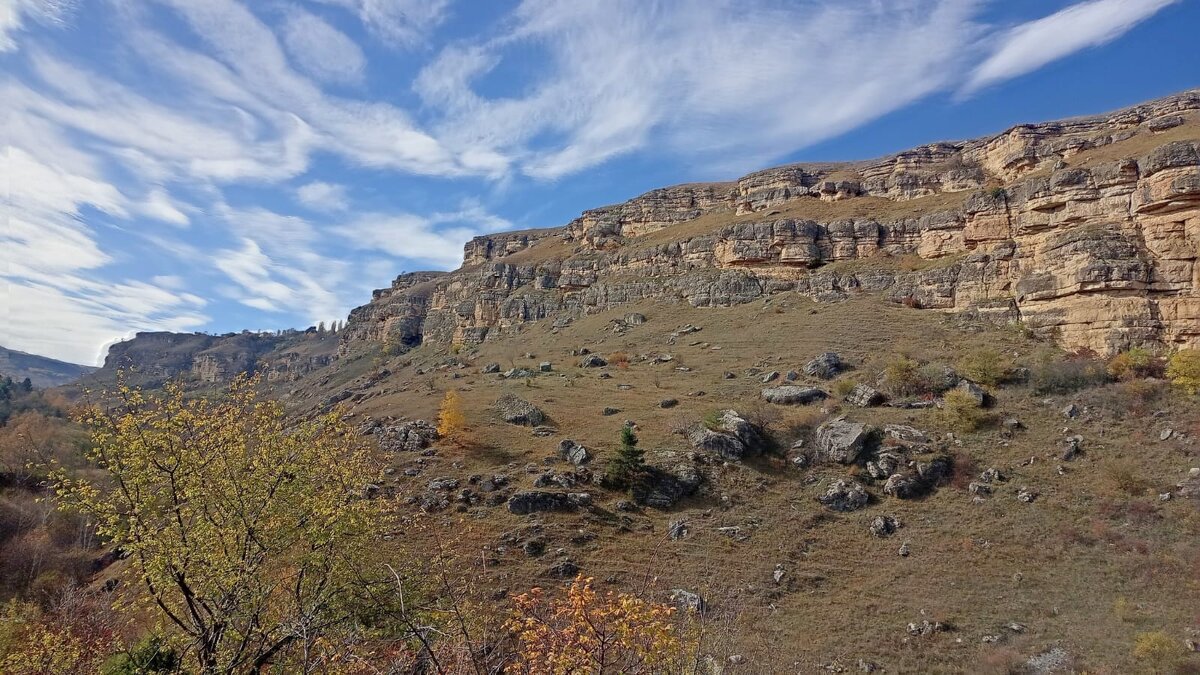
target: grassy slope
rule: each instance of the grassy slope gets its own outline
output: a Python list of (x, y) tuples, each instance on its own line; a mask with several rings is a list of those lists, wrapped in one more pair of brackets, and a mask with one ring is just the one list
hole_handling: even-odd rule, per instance
[[(1200, 515), (1193, 501), (1158, 502), (1156, 496), (1198, 463), (1190, 440), (1157, 442), (1160, 427), (1191, 431), (1200, 419), (1196, 405), (1179, 397), (1153, 403), (1163, 417), (1108, 413), (1067, 421), (1059, 412), (1066, 402), (1096, 397), (1120, 409), (1128, 403), (1115, 384), (1099, 391), (1044, 400), (1022, 386), (998, 389), (996, 412), (1015, 415), (1029, 428), (1006, 440), (997, 428), (965, 436), (958, 450), (1013, 477), (985, 504), (973, 504), (966, 491), (948, 486), (922, 501), (898, 501), (881, 495), (865, 511), (828, 515), (813, 499), (830, 479), (846, 476), (845, 467), (827, 466), (799, 472), (774, 459), (710, 467), (707, 492), (669, 513), (650, 510), (628, 517), (612, 509), (621, 495), (590, 488), (602, 507), (597, 513), (517, 517), (502, 508), (472, 507), (466, 514), (469, 530), (456, 523), (463, 514), (441, 514), (463, 552), (485, 551), (497, 561), (479, 570), (484, 586), (514, 590), (548, 582), (544, 569), (567, 555), (587, 574), (626, 587), (645, 587), (662, 597), (675, 586), (703, 591), (714, 604), (711, 618), (728, 652), (747, 656), (746, 672), (775, 672), (842, 659), (851, 666), (860, 656), (901, 672), (978, 671), (1016, 655), (1062, 644), (1086, 666), (1126, 673), (1134, 633), (1162, 628), (1179, 637), (1197, 621)], [(671, 304), (649, 304), (587, 317), (555, 334), (544, 324), (532, 324), (520, 338), (496, 341), (457, 356), (472, 365), (415, 374), (451, 357), (428, 346), (386, 363), (394, 374), (371, 389), (379, 394), (355, 407), (356, 415), (402, 415), (432, 419), (445, 389), (460, 390), (477, 448), (440, 448), (415, 478), (404, 477), (403, 469), (422, 465), (414, 455), (394, 456), (398, 487), (419, 494), (433, 477), (506, 472), (526, 489), (565, 436), (611, 457), (623, 420), (634, 419), (651, 462), (689, 449), (670, 429), (720, 407), (757, 411), (760, 381), (744, 373), (749, 367), (786, 371), (831, 348), (858, 366), (845, 377), (862, 379), (895, 353), (948, 362), (980, 346), (997, 347), (1026, 363), (1048, 348), (1010, 330), (960, 326), (945, 315), (908, 309), (864, 297), (832, 306), (789, 297), (726, 309), (698, 310)], [(544, 439), (499, 421), (489, 407), (506, 390), (541, 405), (561, 433)], [(936, 412), (886, 409), (840, 411), (870, 423), (905, 422), (929, 430), (940, 429)], [(628, 353), (634, 361), (627, 369), (610, 367), (611, 380), (577, 367), (569, 349)], [(516, 546), (502, 547), (501, 535), (536, 521), (544, 525), (548, 554), (531, 560)], [(524, 382), (477, 374), (484, 362), (533, 367), (541, 360), (553, 361), (556, 373)], [(1148, 489), (1136, 498), (1119, 491), (1108, 475), (1121, 458), (1133, 459)], [(1083, 435), (1088, 453), (1059, 476), (1057, 453), (1066, 429)], [(786, 443), (793, 439), (787, 429), (832, 415), (816, 407), (787, 409), (774, 425)], [(954, 623), (955, 632), (908, 640), (906, 623), (934, 617)], [(895, 514), (906, 526), (890, 539), (875, 539), (866, 530), (871, 517)], [(651, 320), (623, 335), (613, 334), (609, 322), (625, 311), (643, 311)], [(1013, 620), (1029, 627), (994, 646), (980, 641)], [(665, 526), (679, 517), (691, 522), (690, 537), (668, 542)], [(666, 334), (689, 322), (704, 328), (668, 347)], [(1017, 502), (1014, 491), (1027, 484), (1043, 494), (1033, 505)], [(637, 360), (637, 354), (672, 353), (667, 365)], [(716, 529), (740, 526), (749, 538), (737, 542)], [(776, 587), (770, 575), (778, 563), (788, 571), (785, 584)], [(1134, 607), (1123, 619), (1113, 611), (1119, 597)], [(674, 410), (657, 407), (664, 397), (681, 400)], [(913, 548), (907, 559), (895, 554), (902, 540)], [(623, 409), (619, 416), (601, 416), (604, 405)], [(595, 538), (572, 544), (580, 530)]]

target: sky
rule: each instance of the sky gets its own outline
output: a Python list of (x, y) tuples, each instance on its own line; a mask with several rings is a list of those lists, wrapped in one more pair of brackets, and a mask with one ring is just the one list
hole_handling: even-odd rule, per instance
[(457, 268), (465, 240), (488, 232), (563, 225), (585, 209), (619, 202), (656, 187), (691, 181), (733, 179), (752, 170), (789, 162), (867, 159), (928, 142), (986, 135), (1020, 123), (1107, 111), (1200, 85), (1200, 0), (159, 0), (0, 0), (0, 345), (79, 363), (98, 364), (108, 344), (143, 330), (206, 331), (270, 330), (339, 320), (403, 271)]

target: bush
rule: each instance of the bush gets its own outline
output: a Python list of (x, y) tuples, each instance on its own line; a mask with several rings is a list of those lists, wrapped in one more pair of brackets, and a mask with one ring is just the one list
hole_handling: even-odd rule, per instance
[(1200, 350), (1184, 349), (1174, 354), (1170, 360), (1166, 372), (1167, 377), (1173, 384), (1182, 388), (1192, 395), (1200, 391)]
[(901, 355), (894, 358), (885, 365), (884, 372), (885, 381), (889, 389), (895, 394), (901, 396), (908, 396), (917, 395), (927, 390), (927, 385), (921, 376), (919, 363), (915, 360)]
[(1183, 655), (1183, 650), (1181, 644), (1163, 631), (1137, 633), (1133, 650), (1133, 655), (1136, 660), (1144, 663), (1155, 672), (1169, 672), (1177, 663)]
[(148, 675), (154, 673), (180, 673), (182, 664), (179, 654), (160, 639), (152, 636), (144, 639), (129, 650), (118, 654), (108, 659), (102, 667), (102, 675)]
[(1032, 370), (1031, 379), (1034, 391), (1037, 395), (1052, 394), (1066, 394), (1107, 382), (1109, 378), (1106, 364), (1087, 353), (1079, 353), (1060, 360), (1045, 360)]
[(845, 379), (839, 380), (834, 383), (833, 388), (836, 395), (840, 398), (847, 396), (857, 385), (856, 381)]
[(1110, 358), (1107, 367), (1108, 374), (1115, 380), (1126, 381), (1149, 377), (1162, 377), (1164, 366), (1162, 360), (1144, 349), (1136, 347)]
[(615, 352), (607, 356), (608, 363), (618, 368), (623, 370), (628, 368), (630, 364), (630, 359), (627, 353), (621, 352)]
[(965, 391), (955, 390), (946, 393), (942, 415), (948, 426), (957, 431), (967, 433), (975, 431), (985, 424), (988, 416), (975, 398)]
[(970, 380), (989, 387), (998, 385), (1010, 378), (1012, 370), (1011, 361), (994, 349), (985, 348), (975, 350), (964, 356), (956, 363), (956, 367), (961, 374)]
[(1137, 463), (1129, 460), (1118, 460), (1107, 463), (1104, 468), (1104, 473), (1106, 477), (1118, 491), (1133, 496), (1143, 494), (1149, 485), (1143, 476)]
[(448, 391), (445, 395), (439, 409), (437, 430), (440, 437), (452, 442), (462, 442), (466, 420), (462, 408), (459, 394), (454, 391)]

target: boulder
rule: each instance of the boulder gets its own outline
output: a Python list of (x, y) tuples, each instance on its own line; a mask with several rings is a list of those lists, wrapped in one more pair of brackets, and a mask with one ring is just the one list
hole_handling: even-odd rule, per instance
[(777, 371), (770, 371), (761, 377), (761, 381), (764, 383), (769, 383), (779, 378), (781, 374)]
[(760, 453), (766, 443), (761, 429), (731, 409), (720, 412), (712, 428), (703, 424), (697, 424), (690, 428), (686, 434), (694, 449), (710, 452), (730, 461), (740, 461), (747, 453)]
[(581, 466), (587, 463), (591, 460), (591, 455), (585, 447), (575, 441), (568, 439), (564, 439), (559, 446), (559, 455), (567, 461), (577, 466)]
[(636, 504), (661, 509), (670, 508), (683, 499), (695, 494), (703, 480), (703, 476), (695, 466), (688, 461), (673, 467), (669, 470), (651, 466), (647, 468), (631, 488), (631, 496)]
[(423, 420), (415, 420), (396, 426), (381, 426), (374, 429), (380, 449), (388, 452), (405, 451), (417, 451), (429, 447), (439, 436), (436, 427)]
[(1064, 448), (1060, 456), (1063, 461), (1072, 461), (1084, 453), (1082, 448), (1083, 440), (1082, 436), (1074, 435), (1065, 439), (1064, 444)]
[(546, 419), (544, 412), (529, 402), (511, 393), (505, 393), (497, 400), (495, 407), (504, 421), (508, 423), (535, 427), (541, 425)]
[(486, 374), (492, 374), (501, 372), (501, 367), (499, 363), (492, 362), (487, 364), (481, 369), (481, 373)]
[(552, 372), (552, 366), (551, 362), (545, 361), (539, 364), (539, 370), (542, 372)]
[(869, 525), (869, 530), (872, 535), (881, 538), (889, 536), (895, 532), (900, 527), (900, 523), (896, 518), (886, 515), (882, 515), (874, 518)]
[(843, 363), (839, 355), (834, 352), (827, 352), (822, 354), (810, 361), (803, 367), (803, 371), (810, 376), (828, 380), (836, 376), (843, 368)]
[(988, 395), (984, 389), (977, 384), (968, 380), (964, 379), (959, 381), (955, 389), (969, 395), (980, 407), (984, 406), (988, 399)]
[(896, 441), (900, 444), (908, 446), (913, 445), (925, 445), (929, 443), (929, 438), (925, 433), (911, 426), (895, 424), (884, 425), (883, 432), (885, 436)]
[(884, 486), (883, 490), (885, 494), (901, 499), (907, 499), (917, 497), (924, 493), (924, 486), (919, 478), (911, 473), (906, 472), (892, 474), (887, 480)]
[(514, 494), (509, 499), (507, 505), (510, 512), (515, 514), (522, 515), (538, 512), (561, 511), (568, 511), (576, 508), (590, 505), (591, 501), (590, 495), (586, 493), (572, 493), (537, 491), (522, 491)]
[(580, 367), (585, 368), (603, 367), (608, 365), (608, 362), (600, 356), (595, 354), (589, 354), (582, 359), (580, 363)]
[(839, 418), (818, 426), (815, 436), (815, 444), (818, 454), (824, 459), (844, 464), (853, 464), (864, 450), (872, 430), (864, 424), (849, 422), (843, 418)]
[(863, 384), (857, 384), (844, 399), (846, 402), (859, 407), (869, 407), (878, 405), (885, 400), (884, 395), (876, 389)]
[(878, 480), (885, 480), (897, 471), (901, 465), (902, 459), (899, 455), (891, 452), (882, 452), (873, 460), (866, 462), (866, 471), (871, 478)]
[(806, 404), (826, 398), (828, 394), (819, 388), (790, 385), (785, 385), (778, 387), (763, 389), (761, 393), (763, 399), (771, 403), (783, 405)]
[(828, 487), (825, 492), (817, 497), (818, 501), (832, 511), (846, 512), (856, 510), (867, 505), (869, 497), (862, 485), (853, 481), (837, 480)]
[(670, 591), (670, 600), (680, 611), (685, 613), (691, 611), (699, 613), (704, 611), (706, 604), (702, 596), (696, 593), (677, 588)]

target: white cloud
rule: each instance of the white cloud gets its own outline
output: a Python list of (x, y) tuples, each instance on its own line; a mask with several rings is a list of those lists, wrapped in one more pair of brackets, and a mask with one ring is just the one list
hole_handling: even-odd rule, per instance
[(314, 181), (303, 185), (296, 189), (296, 198), (303, 205), (313, 210), (330, 212), (347, 210), (349, 206), (347, 192), (345, 186), (318, 181)]
[[(571, 174), (618, 156), (648, 148), (722, 163), (726, 169), (749, 169), (810, 144), (830, 138), (950, 85), (963, 75), (966, 55), (981, 29), (972, 21), (980, 3), (973, 0), (907, 0), (895, 4), (864, 0), (833, 4), (717, 1), (697, 4), (645, 2), (641, 0), (579, 0), (571, 3), (525, 0), (517, 9), (505, 35), (444, 49), (413, 85), (423, 101), (443, 114), (435, 129), (446, 147), (518, 158), (521, 171), (536, 178), (552, 179)], [(484, 97), (472, 88), (515, 50), (528, 59), (530, 50), (542, 50), (548, 73), (516, 96)]]
[(410, 47), (425, 42), (429, 32), (446, 19), (450, 0), (316, 0), (325, 4), (339, 6), (355, 13), (365, 26), (381, 39), (398, 46)]
[(363, 215), (334, 229), (352, 246), (359, 249), (380, 251), (394, 257), (418, 261), (439, 269), (452, 269), (462, 264), (463, 246), (471, 238), (484, 233), (515, 229), (511, 222), (489, 213), (478, 204), (467, 202), (457, 211), (429, 215), (376, 213)]
[(142, 202), (137, 207), (140, 213), (154, 219), (178, 226), (185, 227), (190, 224), (190, 219), (171, 198), (163, 188), (155, 188), (150, 191)]
[(361, 82), (366, 62), (362, 51), (350, 38), (313, 14), (299, 9), (295, 9), (288, 13), (283, 28), (284, 43), (294, 60), (308, 73), (322, 82), (337, 84), (356, 84)]
[(1180, 0), (1090, 0), (1073, 5), (1046, 17), (1017, 26), (1000, 36), (997, 47), (990, 57), (974, 70), (963, 90), (966, 95), (987, 86), (1031, 72), (1052, 62), (1084, 49), (1102, 45), (1112, 41), (1169, 5), (1176, 4)]
[(76, 5), (72, 0), (0, 0), (0, 52), (10, 52), (18, 49), (14, 34), (24, 28), (26, 17), (44, 24), (61, 24), (64, 17)]

